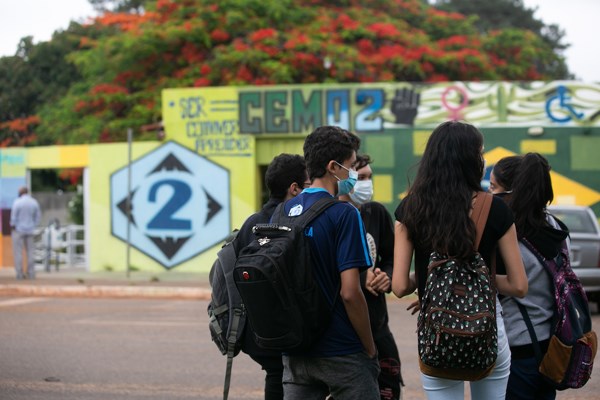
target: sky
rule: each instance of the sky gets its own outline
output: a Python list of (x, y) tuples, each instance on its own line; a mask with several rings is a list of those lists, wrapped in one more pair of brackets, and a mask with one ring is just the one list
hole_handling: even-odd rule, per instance
[[(570, 71), (580, 80), (588, 82), (600, 82), (600, 42), (596, 39), (597, 35), (596, 28), (600, 21), (600, 0), (571, 0), (567, 3), (563, 0), (523, 0), (525, 5), (529, 8), (539, 7), (535, 16), (547, 24), (556, 23), (566, 31), (565, 42), (570, 43), (571, 47), (564, 52)], [(89, 17), (94, 15), (94, 11), (87, 0), (0, 0), (0, 56), (11, 56), (15, 54), (20, 38), (27, 36), (33, 36), (35, 43), (49, 40), (55, 30), (66, 29), (72, 20), (83, 22)]]

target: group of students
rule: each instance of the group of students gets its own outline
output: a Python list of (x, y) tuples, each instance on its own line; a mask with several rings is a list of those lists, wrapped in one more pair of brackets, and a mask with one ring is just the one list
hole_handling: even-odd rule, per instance
[[(258, 223), (269, 222), (277, 205), (283, 201), (286, 215), (301, 215), (323, 196), (341, 199), (311, 222), (310, 231), (315, 277), (333, 307), (332, 321), (321, 338), (307, 354), (285, 354), (263, 351), (252, 341), (252, 326), (247, 326), (242, 349), (266, 371), (265, 399), (400, 399), (403, 383), (397, 346), (389, 327), (385, 295), (391, 291), (398, 297), (424, 293), (429, 256), (433, 251), (456, 257), (465, 257), (473, 252), (475, 230), (470, 216), (485, 170), (483, 136), (472, 124), (450, 120), (438, 126), (429, 138), (415, 178), (395, 212), (395, 224), (383, 205), (371, 200), (373, 192), (371, 162), (369, 156), (358, 154), (361, 140), (351, 132), (335, 126), (319, 126), (304, 140), (304, 156), (283, 154), (276, 157), (267, 169), (265, 181), (271, 197), (262, 210), (247, 219), (237, 235), (240, 249), (252, 240), (251, 228)], [(538, 260), (518, 240), (525, 237), (548, 258), (556, 255), (568, 234), (566, 226), (546, 212), (546, 206), (553, 198), (548, 163), (540, 154), (528, 154), (505, 158), (496, 164), (491, 177), (491, 192), (495, 193), (479, 247), (480, 253), (488, 265), (497, 256), (495, 283), (498, 295), (496, 318), (498, 331), (498, 353), (495, 368), (486, 378), (470, 382), (472, 399), (554, 399), (557, 393), (542, 383), (526, 326), (517, 304), (527, 308), (542, 347), (547, 346), (552, 315), (552, 293), (549, 280)], [(464, 382), (429, 376), (422, 373), (421, 380), (428, 399), (464, 399)], [(408, 306), (413, 313), (419, 310), (419, 301)], [(414, 273), (410, 269), (414, 256)]]

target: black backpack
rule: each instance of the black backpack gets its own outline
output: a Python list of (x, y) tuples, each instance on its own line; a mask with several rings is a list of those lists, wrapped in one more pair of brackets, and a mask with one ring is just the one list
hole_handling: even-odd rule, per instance
[(538, 342), (536, 334), (526, 309), (522, 304), (517, 303), (522, 314), (532, 340), (535, 356), (539, 364), (539, 371), (550, 386), (558, 390), (573, 388), (579, 388), (585, 385), (590, 378), (597, 349), (597, 335), (592, 329), (592, 321), (587, 297), (580, 281), (570, 266), (570, 258), (565, 239), (562, 244), (560, 251), (554, 259), (547, 259), (526, 239), (522, 237), (521, 241), (537, 258), (551, 277), (554, 300), (554, 311), (551, 336), (547, 352), (543, 354)]
[(280, 204), (275, 211), (270, 224), (259, 224), (254, 227), (255, 239), (240, 252), (234, 271), (233, 277), (246, 308), (247, 315), (254, 332), (254, 338), (259, 347), (269, 350), (292, 352), (306, 351), (320, 338), (330, 322), (333, 308), (338, 297), (337, 292), (332, 306), (330, 305), (314, 277), (310, 238), (305, 235), (305, 229), (312, 220), (337, 201), (330, 196), (319, 200), (299, 216), (291, 217), (284, 214), (284, 203)]
[(224, 387), (224, 399), (227, 399), (228, 395), (233, 357), (239, 353), (243, 342), (242, 337), (246, 321), (246, 314), (244, 305), (233, 280), (233, 271), (237, 258), (236, 243), (237, 231), (234, 231), (217, 254), (217, 258), (210, 269), (209, 280), (212, 289), (211, 298), (207, 310), (209, 317), (209, 328), (212, 339), (223, 355), (227, 355), (227, 362)]
[(427, 279), (418, 319), (418, 348), (420, 368), (424, 374), (447, 379), (471, 381), (479, 380), (490, 374), (494, 367), (497, 355), (496, 293), (494, 278), (494, 265), (489, 268), (477, 250), (483, 233), (491, 205), (492, 195), (479, 192), (477, 196), (471, 217), (475, 223), (477, 233), (473, 255), (467, 261), (447, 257), (434, 252), (430, 256)]

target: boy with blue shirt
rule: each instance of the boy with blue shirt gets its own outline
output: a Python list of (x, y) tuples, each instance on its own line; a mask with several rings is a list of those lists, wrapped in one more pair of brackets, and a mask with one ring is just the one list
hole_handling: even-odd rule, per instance
[[(335, 304), (332, 321), (321, 339), (305, 354), (288, 354), (283, 356), (284, 371), (283, 376), (284, 398), (290, 400), (325, 399), (330, 393), (334, 399), (379, 399), (378, 377), (379, 369), (376, 350), (371, 331), (367, 306), (360, 284), (360, 272), (368, 268), (371, 263), (364, 227), (358, 210), (349, 203), (339, 202), (330, 207), (310, 223), (305, 232), (311, 239), (315, 276), (330, 304)], [(333, 126), (324, 126), (316, 129), (305, 139), (304, 155), (312, 186), (285, 203), (285, 212), (290, 216), (300, 215), (312, 206), (319, 198), (348, 194), (356, 182), (357, 173), (353, 168), (361, 139), (346, 130)]]

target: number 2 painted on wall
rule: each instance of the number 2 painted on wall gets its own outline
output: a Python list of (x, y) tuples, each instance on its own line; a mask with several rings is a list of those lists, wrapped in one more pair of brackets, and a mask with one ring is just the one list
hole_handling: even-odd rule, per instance
[(147, 229), (155, 229), (164, 230), (168, 229), (175, 230), (191, 230), (191, 220), (187, 219), (181, 219), (173, 217), (176, 212), (188, 202), (191, 197), (192, 191), (188, 184), (177, 180), (169, 179), (155, 182), (150, 189), (147, 200), (153, 203), (156, 202), (156, 196), (159, 188), (166, 185), (172, 188), (173, 192), (170, 198), (167, 202), (147, 225)]
[(377, 116), (373, 118), (383, 107), (384, 103), (384, 94), (382, 90), (378, 89), (374, 89), (370, 90), (358, 90), (356, 94), (356, 104), (363, 105), (367, 105), (355, 115), (355, 129), (358, 131), (383, 131), (383, 120), (381, 116)]

